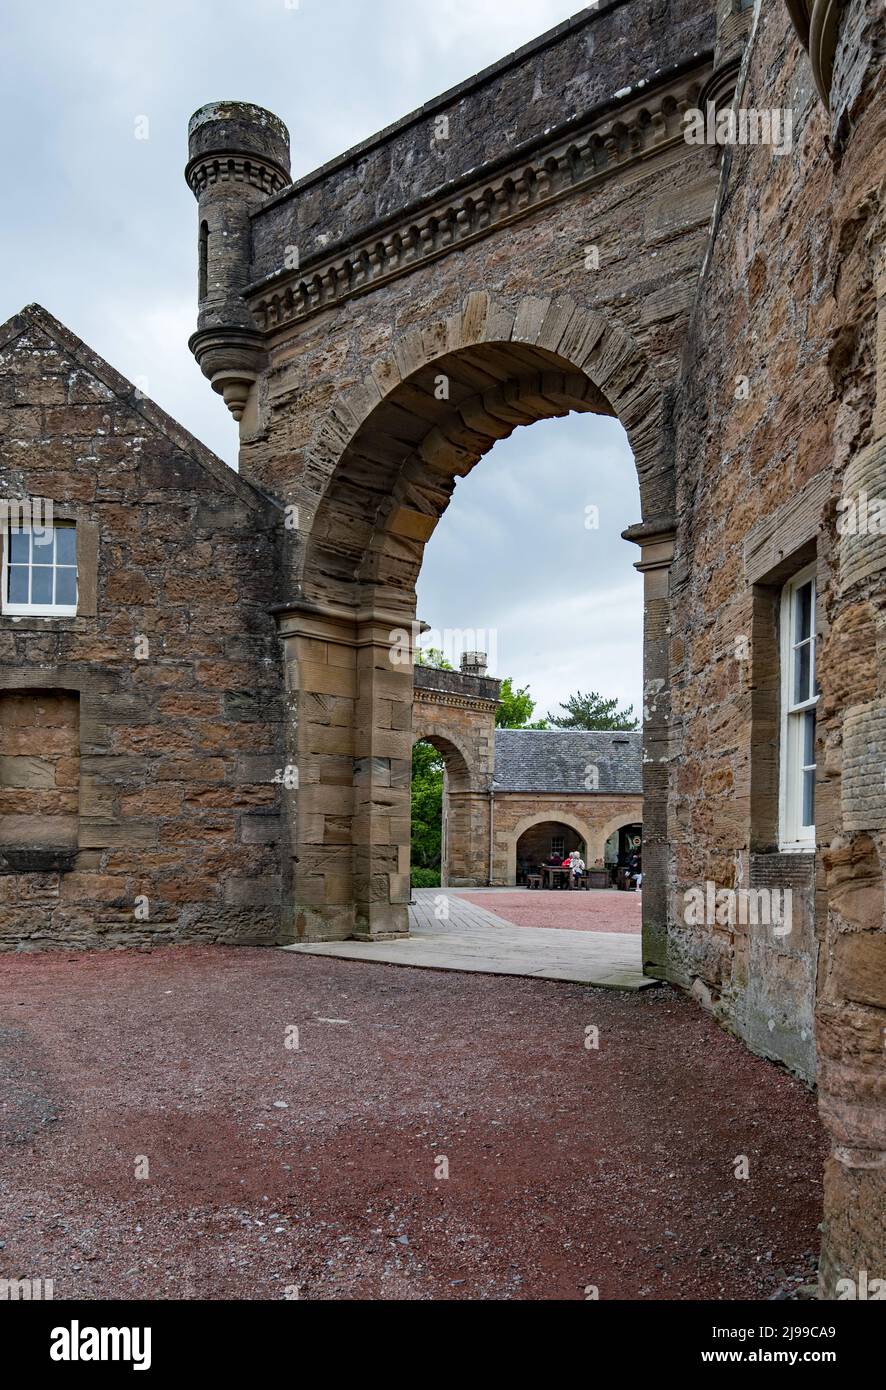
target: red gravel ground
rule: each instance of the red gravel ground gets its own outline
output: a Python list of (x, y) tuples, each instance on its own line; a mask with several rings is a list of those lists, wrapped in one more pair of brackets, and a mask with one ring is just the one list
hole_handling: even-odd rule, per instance
[[(171, 947), (148, 953), (6, 956), (0, 963), (0, 1245), (0, 1278), (53, 1278), (55, 1298), (267, 1298), (348, 1299), (582, 1299), (593, 1284), (603, 1298), (766, 1298), (795, 1277), (809, 1277), (820, 1211), (823, 1142), (812, 1095), (785, 1072), (751, 1055), (691, 1002), (667, 988), (624, 994), (552, 982), (400, 968), (250, 949)], [(749, 1157), (750, 1181), (735, 1180), (734, 1159)], [(586, 1026), (599, 1027), (599, 1050), (585, 1049)], [(287, 1026), (299, 1027), (299, 1051), (285, 1047)], [(434, 1178), (439, 1154), (448, 1158), (449, 1180)], [(134, 1177), (139, 1155), (149, 1159), (149, 1180)]]
[(518, 926), (559, 928), (594, 932), (641, 933), (641, 893), (614, 890), (580, 891), (518, 889), (512, 892), (500, 891), (477, 893), (449, 890), (453, 894), (487, 910)]

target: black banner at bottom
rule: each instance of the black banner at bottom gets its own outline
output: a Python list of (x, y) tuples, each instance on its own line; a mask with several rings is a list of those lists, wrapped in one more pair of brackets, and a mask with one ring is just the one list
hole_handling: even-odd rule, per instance
[[(349, 1344), (341, 1341), (341, 1323), (358, 1332), (364, 1315), (370, 1340), (351, 1343), (362, 1364), (383, 1354), (401, 1359), (416, 1333), (416, 1304), (410, 1304), (411, 1322), (383, 1329), (386, 1304), (295, 1302), (8, 1302), (1, 1315), (6, 1355), (14, 1351), (17, 1375), (39, 1372), (63, 1383), (72, 1375), (93, 1379), (107, 1372), (139, 1375), (292, 1370), (325, 1354), (314, 1338), (328, 1327), (337, 1333), (324, 1352), (338, 1371)], [(833, 1371), (876, 1371), (883, 1358), (884, 1316), (879, 1307), (853, 1302), (588, 1302), (583, 1308), (557, 1303), (519, 1304), (520, 1322), (510, 1326), (505, 1304), (489, 1325), (489, 1304), (483, 1305), (484, 1323), (472, 1326), (478, 1305), (447, 1303), (430, 1357), (435, 1381), (449, 1354), (458, 1374), (465, 1371), (465, 1347), (452, 1339), (453, 1321), (476, 1333), (513, 1330), (512, 1339), (494, 1344), (503, 1362), (510, 1350), (521, 1350), (536, 1318), (539, 1332), (561, 1339), (548, 1344), (548, 1355), (571, 1350), (565, 1338), (579, 1337), (586, 1353), (633, 1371), (706, 1368), (776, 1366), (791, 1372), (810, 1365), (830, 1367)], [(433, 1312), (425, 1334), (434, 1337), (437, 1314)]]

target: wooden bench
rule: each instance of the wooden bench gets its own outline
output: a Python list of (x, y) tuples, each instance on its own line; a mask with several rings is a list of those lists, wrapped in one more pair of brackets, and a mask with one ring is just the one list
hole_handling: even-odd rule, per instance
[(542, 878), (541, 874), (535, 873), (526, 875), (526, 884), (528, 889), (533, 890), (537, 890), (541, 889), (542, 883)]

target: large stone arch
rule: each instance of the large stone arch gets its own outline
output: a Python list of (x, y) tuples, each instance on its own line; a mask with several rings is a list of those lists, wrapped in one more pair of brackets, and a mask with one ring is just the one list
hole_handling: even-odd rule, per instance
[(368, 600), (395, 612), (403, 606), (403, 592), (414, 586), (423, 547), (448, 503), (457, 477), (465, 475), (494, 444), (520, 426), (577, 411), (617, 416), (626, 430), (637, 468), (644, 525), (671, 530), (674, 501), (668, 396), (633, 337), (597, 311), (581, 307), (566, 295), (554, 299), (526, 296), (512, 310), (479, 292), (467, 295), (459, 313), (406, 333), (357, 385), (344, 392), (318, 426), (306, 455), (326, 476), (323, 493), (310, 522), (299, 577), (307, 601), (361, 604)]
[[(306, 521), (298, 559), (297, 600), (281, 611), (281, 632), (291, 644), (287, 669), (293, 681), (292, 755), (300, 770), (302, 789), (293, 816), (295, 926), (297, 934), (381, 937), (406, 933), (409, 886), (409, 775), (411, 763), (412, 644), (416, 635), (415, 586), (426, 542), (446, 508), (456, 484), (496, 442), (522, 425), (576, 411), (617, 415), (627, 431), (637, 466), (643, 518), (628, 535), (640, 544), (646, 583), (645, 683), (647, 688), (644, 767), (648, 770), (649, 801), (644, 816), (650, 853), (663, 859), (654, 881), (665, 883), (667, 698), (667, 571), (673, 548), (673, 471), (668, 424), (668, 397), (636, 342), (622, 327), (569, 298), (524, 297), (511, 309), (480, 292), (467, 294), (459, 313), (403, 335), (358, 385), (344, 392), (318, 428), (308, 452), (316, 477), (325, 476), (319, 505)], [(316, 697), (336, 698), (342, 746), (352, 754), (353, 796), (348, 804), (345, 764), (324, 768), (327, 731), (313, 719)], [(655, 964), (665, 948), (666, 903), (652, 895), (643, 903), (649, 915), (647, 960)], [(326, 856), (328, 819), (336, 858)]]

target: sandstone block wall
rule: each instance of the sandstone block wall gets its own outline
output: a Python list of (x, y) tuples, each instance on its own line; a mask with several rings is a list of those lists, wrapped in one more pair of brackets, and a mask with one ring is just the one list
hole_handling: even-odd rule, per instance
[[(697, 978), (710, 990), (716, 1010), (756, 1049), (785, 1061), (811, 1080), (815, 1074), (813, 1003), (819, 949), (814, 906), (814, 855), (779, 855), (778, 828), (779, 689), (778, 602), (783, 581), (817, 553), (821, 591), (828, 583), (829, 550), (820, 515), (835, 487), (833, 433), (837, 407), (827, 365), (833, 317), (828, 260), (832, 175), (825, 139), (826, 119), (785, 11), (768, 6), (755, 34), (742, 106), (793, 109), (793, 150), (780, 155), (770, 146), (733, 146), (723, 158), (723, 196), (709, 265), (695, 306), (678, 404), (677, 534), (672, 577), (671, 671), (675, 743), (668, 827), (674, 888), (669, 925), (669, 961), (673, 977), (690, 984)], [(790, 887), (795, 901), (791, 936), (730, 926), (686, 927), (681, 907), (686, 889), (708, 881), (723, 887)], [(819, 777), (817, 816), (826, 837), (829, 814), (827, 784)]]
[(79, 699), (75, 693), (52, 691), (0, 692), (0, 857), (5, 847), (9, 852), (5, 859), (10, 866), (16, 862), (16, 849), (23, 852), (18, 866), (28, 863), (28, 855), (36, 850), (65, 851), (77, 845), (80, 777)]
[[(630, 794), (578, 793), (569, 795), (532, 792), (509, 792), (496, 794), (494, 814), (494, 883), (500, 885), (514, 884), (515, 880), (518, 842), (523, 835), (541, 823), (560, 822), (568, 826), (586, 845), (588, 867), (603, 858), (606, 841), (615, 829), (643, 821), (643, 797)], [(546, 830), (546, 855), (549, 850), (549, 830)]]
[[(0, 500), (42, 497), (77, 526), (81, 609), (74, 618), (0, 617), (0, 947), (32, 949), (54, 945), (124, 945), (190, 938), (227, 941), (272, 939), (278, 930), (284, 863), (279, 856), (282, 678), (277, 638), (268, 611), (274, 597), (278, 512), (43, 311), (33, 307), (4, 327), (0, 345)], [(35, 861), (12, 850), (67, 851)]]
[[(840, 537), (837, 506), (876, 473), (883, 374), (883, 13), (862, 0), (851, 0), (841, 20), (830, 114), (818, 98), (809, 65), (782, 6), (764, 6), (754, 35), (742, 106), (793, 110), (793, 149), (780, 157), (767, 148), (737, 147), (727, 152), (715, 238), (692, 320), (677, 415), (679, 457), (671, 654), (675, 752), (669, 810), (674, 895), (667, 935), (672, 978), (701, 983), (723, 1020), (757, 1050), (784, 1061), (820, 1086), (822, 1111), (835, 1145), (827, 1176), (823, 1289), (832, 1296), (836, 1278), (881, 1266), (884, 1248), (884, 1005), (883, 782), (878, 734), (883, 688), (883, 567), (879, 539)], [(779, 664), (778, 596), (784, 580), (810, 560), (817, 565), (820, 699), (817, 714), (816, 855), (778, 852)], [(681, 893), (706, 878), (727, 886), (770, 885), (794, 889), (794, 926), (781, 942), (761, 928), (686, 928), (680, 916)]]

